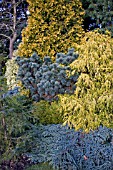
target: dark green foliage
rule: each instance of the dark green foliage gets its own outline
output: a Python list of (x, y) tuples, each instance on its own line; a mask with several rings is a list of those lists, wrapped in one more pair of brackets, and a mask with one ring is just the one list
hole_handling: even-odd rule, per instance
[(16, 60), (19, 66), (18, 77), (25, 87), (30, 90), (31, 96), (33, 100), (38, 101), (42, 99), (50, 101), (57, 99), (57, 94), (72, 93), (73, 93), (75, 89), (75, 85), (74, 85), (78, 77), (77, 75), (69, 76), (71, 71), (70, 67), (68, 65), (78, 57), (78, 54), (74, 53), (74, 49), (70, 49), (67, 54), (58, 53), (56, 57), (56, 62), (53, 63), (50, 58), (49, 56), (44, 57), (44, 58), (43, 62), (35, 52), (30, 58), (25, 58), (23, 59), (19, 57), (18, 56)]
[(85, 17), (89, 17), (94, 21), (92, 25), (91, 23), (89, 26), (89, 29), (92, 29), (93, 28), (93, 24), (95, 24), (94, 28), (95, 27), (99, 27), (101, 32), (105, 33), (106, 30), (109, 30), (111, 33), (113, 37), (113, 1), (111, 0), (95, 0), (97, 1), (93, 0), (82, 0), (83, 5), (83, 9), (84, 7), (86, 14), (85, 12)]
[(30, 150), (30, 148), (29, 146), (32, 141), (33, 135), (33, 129), (35, 128), (33, 120), (32, 111), (32, 106), (31, 102), (27, 97), (18, 95), (12, 96), (8, 95), (10, 96), (3, 97), (3, 95), (5, 91), (5, 84), (3, 85), (4, 80), (2, 80), (1, 83), (2, 83), (2, 87), (0, 93), (0, 156), (1, 154), (0, 160), (12, 158), (14, 156), (25, 152), (26, 150)]
[(37, 147), (32, 148), (32, 152), (27, 153), (27, 155), (31, 157), (31, 159), (34, 163), (38, 162), (49, 162), (55, 169), (68, 170), (70, 169), (75, 170), (112, 170), (113, 168), (113, 130), (110, 129), (105, 127), (99, 126), (98, 130), (90, 132), (91, 133), (86, 134), (81, 131), (76, 131), (73, 129), (69, 129), (67, 126), (63, 127), (62, 126), (58, 124), (58, 125), (39, 126), (37, 130), (37, 138), (35, 142), (38, 144)]
[[(0, 54), (0, 76), (1, 76), (5, 73), (5, 69), (6, 69), (5, 63), (7, 60), (6, 56), (3, 55), (5, 54)], [(0, 53), (1, 53), (1, 52), (0, 51)]]

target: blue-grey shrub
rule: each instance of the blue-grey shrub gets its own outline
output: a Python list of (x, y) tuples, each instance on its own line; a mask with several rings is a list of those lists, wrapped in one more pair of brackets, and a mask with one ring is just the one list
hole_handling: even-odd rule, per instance
[(52, 101), (56, 99), (58, 94), (71, 93), (73, 93), (75, 89), (75, 84), (79, 75), (76, 74), (72, 76), (68, 75), (67, 72), (71, 73), (71, 69), (69, 66), (69, 64), (73, 62), (78, 56), (78, 54), (74, 53), (74, 49), (72, 48), (73, 49), (69, 49), (67, 54), (59, 53), (56, 56), (56, 62), (55, 60), (54, 64), (49, 56), (45, 56), (43, 60), (35, 53), (29, 58), (24, 58), (17, 57), (16, 60), (19, 66), (17, 77), (22, 82), (25, 87), (26, 88), (30, 90), (30, 94), (33, 100), (39, 101), (41, 100), (45, 100)]
[(39, 126), (37, 129), (36, 137), (36, 141), (34, 141), (37, 145), (33, 148), (31, 153), (27, 153), (31, 158), (33, 162), (37, 163), (40, 162), (46, 162), (48, 161), (55, 169), (56, 170), (58, 169), (63, 170), (113, 170), (113, 129), (111, 129), (104, 127), (100, 126), (96, 131), (89, 132), (88, 134), (84, 133), (81, 131), (76, 131), (73, 129), (69, 129), (68, 126), (62, 126), (59, 124), (55, 125), (54, 124), (50, 125), (44, 126)]

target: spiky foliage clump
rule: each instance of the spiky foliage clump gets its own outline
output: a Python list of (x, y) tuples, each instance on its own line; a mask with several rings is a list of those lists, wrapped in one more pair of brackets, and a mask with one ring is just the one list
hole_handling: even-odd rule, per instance
[(75, 85), (74, 85), (78, 77), (77, 73), (72, 76), (70, 76), (71, 69), (70, 68), (68, 65), (78, 57), (78, 54), (74, 53), (74, 49), (69, 49), (67, 54), (59, 53), (58, 53), (56, 57), (56, 61), (53, 63), (49, 56), (44, 57), (44, 60), (41, 60), (39, 56), (35, 53), (29, 58), (24, 58), (17, 57), (17, 59), (16, 60), (19, 66), (18, 77), (19, 80), (23, 83), (24, 87), (25, 87), (30, 90), (30, 94), (33, 100), (38, 101), (41, 99), (47, 100), (49, 101), (56, 100), (58, 94), (71, 93), (73, 93), (75, 88)]
[(68, 48), (76, 46), (76, 42), (79, 42), (84, 33), (82, 26), (84, 11), (82, 8), (82, 4), (81, 4), (80, 0), (73, 1), (63, 0), (55, 1), (57, 0), (51, 0), (53, 1), (48, 0), (44, 1), (45, 0), (37, 0), (31, 1), (33, 0), (27, 0), (29, 7), (30, 16), (28, 18), (27, 26), (22, 32), (22, 41), (19, 46), (18, 51), (18, 55), (23, 57), (30, 57), (34, 51), (38, 53), (39, 56), (43, 57), (48, 55), (54, 59), (55, 55), (59, 51), (66, 53), (67, 49)]
[[(96, 24), (96, 26), (100, 27), (100, 31), (104, 33), (105, 33), (106, 30), (109, 30), (111, 32), (112, 38), (113, 36), (113, 21), (112, 23), (113, 19), (113, 1), (111, 0), (107, 1), (109, 0), (95, 0), (97, 1), (93, 0), (82, 0), (83, 5), (85, 9), (86, 17), (91, 17), (93, 19)], [(90, 29), (94, 28), (93, 27), (92, 23), (91, 25), (90, 23)]]
[(27, 153), (27, 154), (31, 159), (34, 163), (40, 163), (47, 162), (55, 168), (55, 170), (70, 170), (68, 169), (77, 170), (89, 170), (93, 169), (98, 170), (112, 170), (113, 168), (113, 143), (112, 145), (113, 139), (113, 130), (100, 126), (97, 131), (93, 131), (88, 134), (84, 133), (81, 131), (76, 131), (73, 129), (69, 129), (69, 127), (67, 126), (62, 126), (59, 124), (56, 125), (52, 124), (53, 125), (42, 126), (38, 126), (37, 133), (37, 138), (35, 142), (37, 143), (37, 148), (36, 146), (32, 148), (32, 152)]
[(0, 93), (0, 156), (0, 161), (11, 159), (12, 157), (20, 154), (25, 152), (25, 151), (30, 149), (28, 145), (29, 145), (32, 140), (32, 130), (34, 126), (33, 125), (32, 106), (31, 102), (27, 97), (18, 95), (13, 95), (15, 96), (8, 95), (4, 96), (3, 94), (5, 93), (7, 89), (5, 90), (6, 85), (4, 79), (4, 77), (0, 82), (0, 88), (1, 86)]
[(79, 58), (73, 62), (70, 66), (73, 70), (72, 74), (77, 71), (80, 75), (77, 81), (76, 85), (76, 89), (74, 93), (75, 94), (71, 96), (69, 95), (61, 96), (61, 106), (63, 107), (64, 111), (64, 120), (65, 124), (67, 124), (67, 122), (70, 127), (75, 127), (76, 131), (78, 129), (84, 129), (85, 131), (89, 131), (95, 129), (101, 125), (103, 125), (109, 127), (113, 127), (113, 47), (112, 49), (113, 43), (113, 39), (109, 37), (111, 36), (99, 34), (98, 32), (88, 32), (84, 38), (83, 37), (82, 42), (80, 46), (78, 46)]

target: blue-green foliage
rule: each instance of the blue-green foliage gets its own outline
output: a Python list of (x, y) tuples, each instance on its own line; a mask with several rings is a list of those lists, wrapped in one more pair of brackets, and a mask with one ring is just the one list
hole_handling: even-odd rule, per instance
[(17, 95), (19, 92), (19, 87), (15, 87), (15, 88), (11, 90), (6, 90), (8, 91), (1, 95), (3, 96), (0, 97), (5, 98), (11, 96)]
[(56, 63), (63, 64), (64, 65), (68, 65), (74, 61), (74, 60), (78, 58), (78, 54), (76, 53), (74, 53), (74, 48), (70, 48), (72, 49), (69, 49), (67, 54), (59, 53), (57, 53), (56, 58)]
[(32, 149), (32, 153), (27, 153), (35, 163), (48, 162), (56, 169), (67, 170), (113, 170), (113, 130), (100, 126), (98, 130), (90, 132), (91, 133), (86, 134), (81, 131), (75, 131), (74, 129), (70, 129), (66, 126), (62, 126), (59, 124), (55, 125), (39, 126), (37, 130), (36, 141), (33, 141), (38, 145), (33, 148)]
[(18, 56), (16, 60), (19, 66), (18, 77), (22, 82), (24, 86), (30, 90), (31, 96), (33, 100), (38, 101), (42, 99), (50, 101), (57, 99), (57, 94), (72, 93), (74, 92), (75, 88), (75, 83), (78, 77), (78, 75), (69, 76), (71, 71), (70, 67), (68, 65), (78, 57), (78, 54), (74, 53), (74, 48), (70, 49), (66, 55), (61, 53), (58, 53), (56, 57), (56, 61), (53, 63), (50, 58), (49, 56), (44, 57), (44, 58), (43, 62), (35, 52), (30, 58), (25, 58), (23, 59), (19, 57)]

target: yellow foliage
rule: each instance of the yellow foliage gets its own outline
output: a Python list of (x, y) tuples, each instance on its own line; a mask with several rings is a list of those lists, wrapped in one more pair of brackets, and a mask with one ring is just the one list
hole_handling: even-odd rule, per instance
[(113, 39), (108, 35), (103, 35), (97, 32), (88, 32), (85, 36), (81, 41), (81, 44), (76, 47), (78, 51), (79, 55), (78, 59), (76, 60), (71, 64), (70, 65), (73, 71), (72, 73), (77, 72), (80, 74), (80, 75), (76, 84), (76, 89), (74, 95), (64, 95), (66, 96), (60, 95), (61, 108), (62, 107), (64, 114), (64, 124), (68, 124), (70, 127), (74, 127), (76, 130), (81, 129), (82, 129), (86, 132), (88, 132), (97, 128), (101, 125), (113, 128)]
[(21, 81), (18, 81), (17, 86), (20, 87), (19, 92), (20, 90), (20, 95), (24, 95), (28, 97), (29, 97), (30, 91), (29, 93), (29, 89), (25, 89), (24, 86), (23, 86)]
[(18, 51), (20, 56), (30, 57), (31, 55), (34, 51), (36, 52), (42, 57), (49, 55), (50, 57), (54, 58), (57, 52), (66, 52), (68, 48), (73, 47), (77, 46), (76, 45), (80, 40), (84, 33), (82, 26), (84, 11), (82, 7), (82, 2), (81, 4), (80, 0), (73, 1), (59, 0), (60, 1), (53, 0), (49, 0), (45, 1), (41, 0), (27, 0), (27, 1), (29, 5), (29, 9), (30, 15), (28, 19), (27, 26), (22, 32), (22, 42), (20, 43)]

